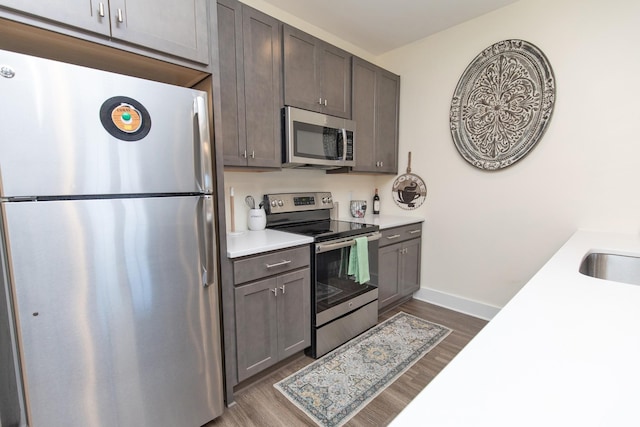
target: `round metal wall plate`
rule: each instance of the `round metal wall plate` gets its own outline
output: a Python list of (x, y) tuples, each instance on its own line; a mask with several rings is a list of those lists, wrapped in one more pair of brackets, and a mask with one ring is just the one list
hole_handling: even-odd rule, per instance
[(524, 157), (541, 139), (550, 121), (555, 100), (555, 80), (552, 69), (545, 55), (535, 46), (525, 41), (514, 39), (499, 42), (487, 48), (478, 55), (465, 70), (460, 79), (453, 95), (450, 112), (450, 130), (456, 147), (464, 159), (475, 167), (486, 170), (495, 170), (507, 167)]

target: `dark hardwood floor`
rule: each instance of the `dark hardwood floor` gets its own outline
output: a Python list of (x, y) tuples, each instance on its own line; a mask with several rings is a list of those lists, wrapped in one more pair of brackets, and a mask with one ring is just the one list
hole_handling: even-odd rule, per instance
[[(487, 321), (412, 299), (380, 315), (380, 322), (401, 311), (452, 328), (452, 333), (380, 394), (345, 425), (350, 427), (363, 426), (386, 426), (484, 326)], [(293, 426), (316, 426), (313, 422), (278, 391), (272, 386), (314, 360), (301, 354), (247, 386), (235, 392), (236, 404), (226, 410), (222, 416), (207, 424), (206, 427)]]

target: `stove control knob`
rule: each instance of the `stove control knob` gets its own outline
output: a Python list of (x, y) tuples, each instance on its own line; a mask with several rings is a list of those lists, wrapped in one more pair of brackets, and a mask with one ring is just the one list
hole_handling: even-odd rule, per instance
[(322, 199), (322, 203), (325, 204), (329, 202), (329, 198), (327, 197), (323, 197)]
[(281, 200), (278, 200), (277, 203), (279, 207), (282, 207), (284, 204), (285, 203)]
[(332, 203), (332, 197), (330, 196), (326, 199), (328, 199), (327, 203)]
[(272, 200), (270, 203), (271, 207), (276, 207), (277, 205), (277, 204), (276, 200)]

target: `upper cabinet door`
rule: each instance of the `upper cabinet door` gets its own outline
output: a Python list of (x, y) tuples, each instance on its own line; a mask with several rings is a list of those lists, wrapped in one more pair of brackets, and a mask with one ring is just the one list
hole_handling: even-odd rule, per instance
[(218, 20), (218, 37), (220, 65), (220, 75), (221, 122), (223, 145), (224, 165), (260, 168), (279, 168), (281, 164), (281, 122), (280, 118), (282, 105), (281, 76), (281, 25), (279, 21), (261, 12), (242, 4), (236, 0), (217, 0)]
[[(203, 64), (209, 64), (209, 40), (207, 0), (183, 0), (177, 1), (161, 0), (0, 0), (0, 7), (11, 9), (23, 15), (23, 19), (30, 24), (40, 26), (40, 18), (60, 24), (61, 29), (53, 31), (67, 32), (74, 29), (79, 29), (109, 37), (115, 40), (153, 50), (163, 54)], [(85, 34), (79, 33), (73, 35), (82, 38)]]
[(179, 1), (163, 0), (109, 0), (111, 20), (111, 29), (113, 38), (147, 47), (165, 53), (188, 59), (205, 64), (209, 63), (209, 44), (207, 18), (207, 0), (183, 0)]
[(356, 139), (356, 165), (352, 170), (360, 172), (389, 173), (397, 174), (397, 166), (400, 77), (375, 65), (354, 56), (353, 61), (352, 106), (353, 120), (357, 122)]
[(218, 42), (220, 89), (219, 95), (221, 102), (221, 122), (217, 125), (221, 127), (224, 166), (247, 166), (247, 154), (245, 124), (244, 97), (244, 71), (242, 33), (242, 11), (241, 4), (235, 0), (217, 0)]
[(378, 76), (376, 92), (377, 96), (375, 105), (376, 109), (376, 155), (378, 163), (378, 171), (384, 173), (391, 173), (396, 174), (398, 170), (398, 161), (397, 157), (398, 149), (399, 107), (400, 77), (392, 73), (385, 70), (380, 70)]
[(284, 25), (283, 34), (284, 56), (284, 104), (304, 109), (350, 119), (351, 115), (351, 57), (349, 53), (290, 26)]
[(282, 159), (281, 126), (282, 91), (281, 86), (282, 77), (281, 68), (281, 30), (279, 21), (261, 12), (243, 5), (244, 84), (247, 150), (248, 154), (247, 158), (248, 166), (259, 167), (280, 167)]
[(353, 80), (352, 91), (353, 95), (352, 114), (352, 118), (357, 124), (355, 147), (356, 157), (356, 164), (353, 170), (360, 172), (376, 172), (376, 155), (375, 151), (376, 133), (376, 110), (375, 106), (376, 98), (376, 88), (378, 68), (374, 65), (359, 58), (353, 57)]
[(323, 101), (324, 113), (340, 117), (351, 118), (351, 55), (347, 52), (324, 42), (320, 42), (319, 51), (321, 55), (321, 90)]
[(45, 1), (39, 0), (0, 0), (0, 6), (2, 6), (74, 27), (87, 30), (109, 36), (110, 30), (109, 0), (49, 0)]
[(283, 59), (284, 67), (284, 104), (309, 110), (321, 112), (321, 102), (320, 83), (317, 47), (317, 40), (310, 35), (287, 25), (283, 25), (283, 33), (284, 55)]

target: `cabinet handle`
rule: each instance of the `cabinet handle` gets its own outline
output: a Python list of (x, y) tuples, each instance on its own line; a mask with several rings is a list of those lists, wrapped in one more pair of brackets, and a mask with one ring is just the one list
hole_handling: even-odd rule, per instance
[(100, 17), (104, 17), (105, 16), (104, 9), (104, 4), (105, 3), (101, 2), (99, 4), (99, 10), (98, 12)]
[(251, 158), (254, 159), (255, 159), (255, 152), (253, 149), (251, 153)]
[(396, 235), (386, 236), (386, 238), (390, 240), (395, 239), (400, 237), (400, 235), (398, 234), (394, 234)]
[(271, 292), (273, 292), (275, 297), (276, 295), (277, 297), (277, 288), (273, 288), (272, 290), (271, 288)]
[(283, 260), (283, 261), (273, 264), (265, 264), (266, 268), (272, 268), (289, 264), (293, 261), (290, 260)]
[(413, 234), (420, 233), (420, 231), (421, 230), (418, 229), (414, 230), (408, 231), (409, 234)]
[(122, 10), (123, 9), (119, 8), (117, 10), (117, 19), (119, 23), (123, 23), (124, 22), (123, 17)]
[(324, 99), (323, 105), (326, 106), (328, 105), (327, 100), (328, 99)]
[(322, 98), (319, 98), (318, 103), (320, 105), (322, 105)]
[(285, 285), (281, 286), (280, 288), (282, 292), (282, 294), (285, 294)]
[(382, 160), (380, 163), (380, 167), (384, 167), (384, 163)]
[(246, 148), (243, 152), (242, 157), (246, 159), (247, 157), (247, 152)]

